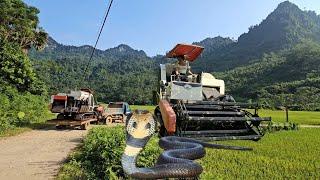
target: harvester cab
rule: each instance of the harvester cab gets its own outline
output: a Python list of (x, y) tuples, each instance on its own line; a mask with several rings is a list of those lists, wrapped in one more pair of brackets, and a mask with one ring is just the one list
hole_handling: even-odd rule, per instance
[(205, 98), (206, 99), (216, 98), (220, 96), (225, 94), (225, 85), (223, 80), (216, 79), (213, 75), (209, 73), (193, 74), (190, 67), (189, 62), (193, 62), (201, 53), (204, 47), (193, 45), (178, 44), (174, 49), (167, 53), (167, 57), (172, 58), (176, 58), (179, 60), (173, 64), (161, 64), (160, 67), (161, 74), (160, 77), (160, 82), (161, 86), (160, 95), (161, 99), (177, 100), (188, 101), (201, 101)]
[[(160, 128), (159, 132), (161, 136), (172, 135), (210, 139), (214, 140), (237, 139), (246, 139), (259, 140), (263, 134), (259, 126), (261, 121), (270, 121), (271, 117), (265, 118), (259, 117), (257, 113), (258, 105), (256, 104), (237, 103), (232, 96), (225, 94), (225, 84), (223, 80), (217, 79), (211, 74), (203, 72), (199, 74), (192, 74), (190, 65), (202, 52), (204, 48), (196, 45), (178, 44), (171, 51), (167, 53), (167, 58), (177, 58), (177, 63), (160, 64), (160, 77), (158, 93), (157, 93), (159, 101), (155, 113), (159, 123)], [(250, 107), (255, 112), (249, 112)]]

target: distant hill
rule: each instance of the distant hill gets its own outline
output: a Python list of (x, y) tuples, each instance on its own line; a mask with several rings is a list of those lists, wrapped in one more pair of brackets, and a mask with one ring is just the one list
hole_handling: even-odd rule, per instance
[(89, 87), (95, 90), (98, 100), (106, 102), (113, 101), (127, 101), (130, 103), (138, 103), (140, 104), (151, 103), (152, 93), (156, 84), (156, 64), (154, 60), (146, 55), (144, 51), (135, 50), (128, 46), (123, 44), (116, 47), (105, 50), (105, 51), (97, 49), (90, 63), (89, 58), (92, 51), (93, 47), (88, 45), (79, 47), (62, 45), (58, 43), (50, 37), (48, 45), (43, 52), (31, 51), (29, 55), (33, 60), (35, 70), (40, 78), (48, 85), (50, 94), (61, 92), (65, 92), (69, 90), (84, 87)]
[(307, 41), (299, 44), (289, 50), (286, 50), (276, 54), (276, 53), (265, 54), (259, 61), (250, 65), (236, 68), (232, 70), (216, 74), (215, 75), (220, 78), (225, 80), (228, 93), (229, 93), (237, 97), (237, 99), (241, 101), (256, 100), (268, 107), (274, 107), (280, 105), (295, 105), (298, 110), (306, 109), (311, 110), (320, 110), (320, 45), (311, 41)]
[[(229, 70), (239, 66), (245, 66), (251, 63), (255, 59), (261, 58), (264, 53), (277, 52), (284, 49), (290, 48), (306, 39), (311, 40), (316, 42), (320, 42), (320, 16), (312, 11), (302, 11), (298, 6), (288, 1), (286, 1), (279, 4), (277, 8), (271, 13), (259, 25), (251, 26), (248, 32), (241, 35), (236, 42), (232, 42), (230, 39), (226, 38), (222, 41), (217, 41), (216, 38), (207, 39), (203, 44), (205, 48), (209, 50), (194, 64), (194, 69), (201, 70), (201, 69), (212, 72), (213, 71), (220, 71)], [(195, 44), (202, 44), (201, 42)]]
[[(262, 102), (267, 106), (272, 107), (282, 104), (297, 104), (297, 109), (320, 110), (319, 70), (320, 66), (320, 16), (311, 11), (303, 11), (290, 2), (286, 1), (282, 3), (258, 25), (250, 27), (248, 32), (241, 35), (237, 40), (221, 37), (208, 38), (194, 44), (204, 46), (205, 50), (199, 59), (192, 64), (192, 72), (217, 72), (213, 73), (226, 81), (227, 91), (235, 96), (241, 101), (253, 100)], [(96, 50), (92, 60), (85, 73), (92, 47), (87, 45), (78, 47), (59, 44), (50, 37), (48, 45), (43, 52), (31, 51), (29, 55), (34, 61), (34, 66), (38, 74), (49, 87), (49, 93), (53, 93), (86, 86), (94, 88), (100, 101), (126, 101), (140, 104), (151, 103), (152, 92), (157, 84), (157, 69), (159, 64), (168, 62), (164, 56), (148, 57), (144, 51), (134, 49), (124, 44), (105, 50)]]

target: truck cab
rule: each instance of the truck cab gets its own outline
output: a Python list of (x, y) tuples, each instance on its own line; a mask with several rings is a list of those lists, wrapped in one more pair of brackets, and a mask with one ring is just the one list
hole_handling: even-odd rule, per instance
[(106, 123), (111, 123), (116, 122), (123, 123), (125, 122), (127, 117), (131, 112), (131, 110), (129, 104), (126, 102), (110, 102), (107, 107), (107, 109), (105, 113), (106, 121)]

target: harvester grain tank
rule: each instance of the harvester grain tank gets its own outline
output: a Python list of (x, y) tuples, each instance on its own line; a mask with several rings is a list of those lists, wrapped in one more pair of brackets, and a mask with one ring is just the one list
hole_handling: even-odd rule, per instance
[[(192, 74), (190, 65), (202, 52), (204, 48), (200, 46), (183, 44), (177, 44), (171, 51), (167, 53), (167, 58), (175, 58), (179, 60), (175, 63), (160, 64), (159, 86), (157, 91), (158, 105), (155, 110), (155, 114), (159, 122), (161, 136), (174, 135), (216, 140), (237, 139), (245, 139), (258, 140), (264, 135), (259, 126), (262, 121), (270, 121), (271, 117), (258, 117), (258, 104), (237, 103), (232, 96), (225, 94), (225, 84), (223, 80), (217, 79), (211, 74), (203, 72), (199, 74)], [(251, 113), (248, 109), (252, 109)]]

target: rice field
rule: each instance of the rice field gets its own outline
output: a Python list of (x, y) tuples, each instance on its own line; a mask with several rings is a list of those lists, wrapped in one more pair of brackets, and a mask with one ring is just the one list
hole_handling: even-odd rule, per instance
[[(296, 124), (313, 125), (320, 125), (320, 112), (304, 111), (289, 111), (289, 122), (298, 123)], [(259, 110), (259, 115), (262, 116), (270, 116), (272, 117), (272, 121), (277, 122), (285, 122), (286, 120), (286, 118), (285, 111), (277, 110)]]
[(201, 179), (320, 179), (320, 129), (316, 128), (304, 128), (297, 131), (282, 131), (265, 135), (259, 142), (249, 141), (229, 141), (219, 142), (219, 143), (236, 145), (252, 147), (255, 150), (246, 152), (240, 151), (206, 149), (207, 153), (205, 157), (199, 161), (205, 170), (201, 175)]

